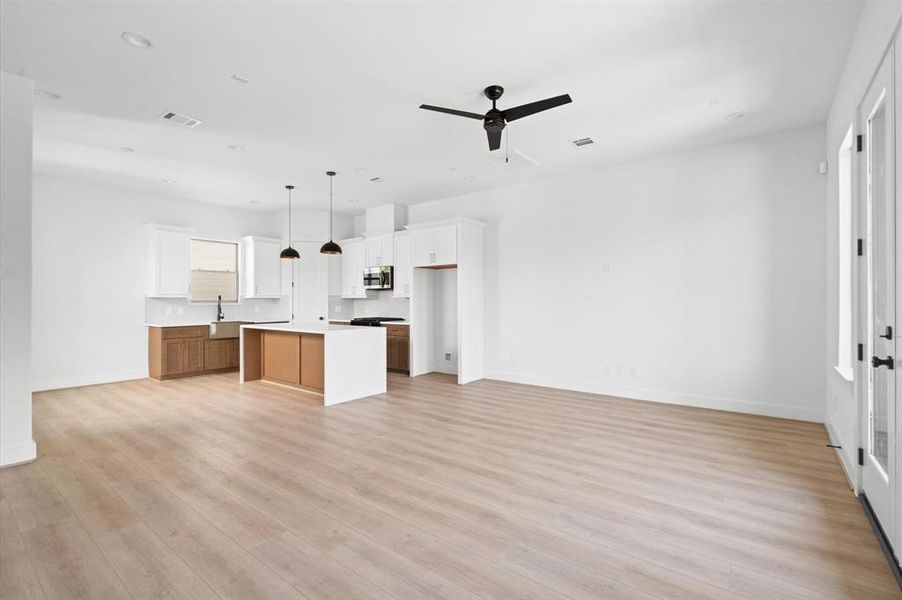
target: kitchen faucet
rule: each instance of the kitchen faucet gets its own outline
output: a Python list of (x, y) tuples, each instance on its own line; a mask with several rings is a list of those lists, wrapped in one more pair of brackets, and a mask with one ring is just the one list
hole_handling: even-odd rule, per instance
[(218, 295), (217, 306), (217, 322), (222, 321), (225, 317), (225, 316), (222, 309), (221, 300), (221, 295)]

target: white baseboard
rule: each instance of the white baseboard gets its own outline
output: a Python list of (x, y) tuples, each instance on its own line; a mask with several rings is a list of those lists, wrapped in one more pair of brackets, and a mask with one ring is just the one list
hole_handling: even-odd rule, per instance
[(32, 388), (34, 392), (44, 391), (67, 388), (118, 382), (145, 378), (149, 376), (148, 370), (135, 370), (106, 373), (81, 375), (68, 377), (50, 378), (33, 382)]
[(728, 411), (822, 423), (824, 423), (823, 410), (708, 396), (661, 390), (655, 390), (590, 381), (571, 380), (503, 371), (486, 371), (485, 377), (489, 379), (612, 396), (631, 399)]
[(33, 439), (30, 443), (0, 448), (0, 467), (4, 467), (13, 466), (33, 461), (36, 457), (36, 445)]
[(842, 467), (848, 483), (854, 494), (858, 494), (856, 479), (852, 474), (857, 472), (854, 466), (854, 459), (852, 455), (853, 449), (846, 446), (836, 430), (829, 422), (825, 422), (826, 427), (830, 443), (840, 447), (835, 449)]

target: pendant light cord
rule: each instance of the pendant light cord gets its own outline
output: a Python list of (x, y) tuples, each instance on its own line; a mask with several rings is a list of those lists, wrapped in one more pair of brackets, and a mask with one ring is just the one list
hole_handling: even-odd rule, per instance
[(289, 232), (288, 247), (292, 247), (292, 234), (291, 211), (291, 187), (288, 190), (288, 210)]
[(330, 183), (330, 201), (329, 224), (329, 228), (330, 234), (329, 238), (331, 242), (333, 238), (333, 218), (332, 214), (333, 200), (333, 181), (334, 177), (331, 175), (329, 179)]

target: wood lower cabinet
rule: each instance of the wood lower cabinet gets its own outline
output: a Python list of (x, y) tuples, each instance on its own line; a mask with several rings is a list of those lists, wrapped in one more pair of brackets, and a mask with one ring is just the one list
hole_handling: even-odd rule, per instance
[(237, 369), (239, 366), (239, 348), (240, 344), (238, 339), (218, 339), (214, 340), (206, 340), (204, 351), (204, 371), (212, 371), (224, 369)]
[(207, 326), (189, 326), (187, 327), (148, 327), (148, 364), (150, 377), (159, 380), (169, 379), (237, 369), (239, 357), (239, 341), (235, 339), (209, 340)]
[(387, 358), (387, 369), (391, 371), (405, 372), (409, 374), (409, 326), (403, 325), (385, 325), (386, 330)]
[[(264, 330), (261, 335), (260, 352), (261, 371), (258, 378), (321, 393), (324, 389), (324, 335), (314, 334)], [(246, 365), (245, 380), (257, 378), (256, 372), (249, 373)], [(253, 348), (246, 348), (245, 352), (256, 352)], [(244, 343), (248, 344), (248, 337)]]
[(301, 349), (300, 340), (301, 336), (296, 333), (272, 331), (263, 331), (263, 338), (262, 351), (263, 379), (269, 380), (292, 385), (300, 385), (300, 369)]

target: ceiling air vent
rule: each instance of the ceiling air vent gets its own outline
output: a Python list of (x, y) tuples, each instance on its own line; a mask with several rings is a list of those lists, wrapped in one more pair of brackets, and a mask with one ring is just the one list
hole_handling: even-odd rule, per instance
[(573, 146), (578, 148), (593, 144), (595, 142), (591, 138), (585, 137), (587, 138), (581, 138), (576, 140), (572, 140), (571, 143)]
[(380, 183), (384, 181), (383, 178), (379, 177), (373, 177), (368, 180), (375, 183)]
[(200, 120), (195, 119), (169, 111), (165, 111), (160, 115), (162, 119), (167, 120), (184, 125), (190, 128), (194, 128), (198, 126), (202, 123)]

